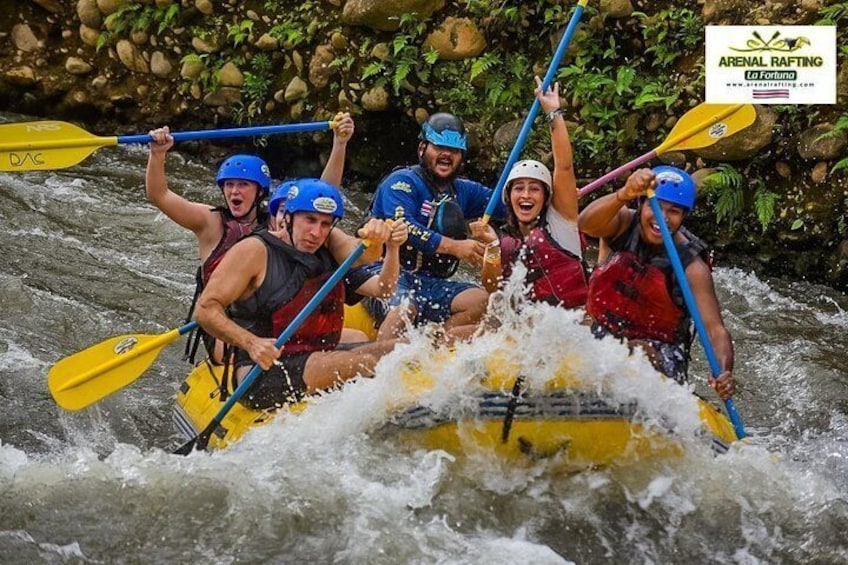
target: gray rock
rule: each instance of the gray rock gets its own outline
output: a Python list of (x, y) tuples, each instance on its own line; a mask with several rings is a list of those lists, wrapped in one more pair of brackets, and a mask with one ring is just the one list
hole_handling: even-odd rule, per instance
[(344, 6), (342, 14), (342, 22), (349, 25), (363, 26), (380, 31), (395, 31), (399, 29), (399, 17), (406, 13), (417, 13), (421, 19), (427, 19), (434, 12), (444, 6), (446, 0), (347, 0)]
[(35, 85), (38, 81), (32, 68), (25, 65), (12, 68), (6, 71), (3, 75), (4, 80), (8, 83), (12, 85), (25, 88)]
[(213, 39), (205, 40), (198, 37), (193, 37), (191, 41), (192, 46), (195, 50), (200, 53), (215, 53), (220, 51), (220, 45)]
[(375, 86), (362, 95), (362, 104), (363, 108), (369, 111), (385, 111), (389, 106), (389, 93), (383, 86)]
[(205, 68), (205, 66), (202, 62), (189, 60), (183, 62), (181, 68), (180, 75), (183, 79), (192, 80), (198, 78)]
[(128, 0), (96, 0), (97, 5), (101, 12), (106, 16), (110, 15), (118, 10), (122, 6), (126, 4)]
[(294, 76), (287, 86), (284, 93), (283, 98), (284, 101), (290, 104), (302, 99), (308, 95), (308, 84), (298, 76)]
[(335, 57), (332, 48), (328, 45), (318, 45), (309, 62), (309, 82), (314, 86), (319, 89), (324, 87), (328, 84), (331, 77), (339, 71), (336, 67), (330, 66)]
[(11, 38), (13, 43), (16, 48), (25, 52), (32, 52), (38, 50), (40, 47), (39, 41), (28, 24), (17, 24), (12, 27)]
[(238, 66), (230, 60), (221, 67), (219, 74), (219, 83), (221, 86), (238, 87), (242, 87), (244, 83), (244, 77)]
[(119, 41), (116, 47), (117, 54), (120, 60), (125, 67), (134, 72), (145, 73), (149, 73), (149, 65), (137, 48), (131, 41), (123, 39)]
[(79, 32), (80, 38), (84, 44), (92, 47), (96, 46), (100, 33), (98, 30), (87, 26), (83, 24), (80, 27)]
[(706, 159), (721, 161), (732, 161), (748, 159), (754, 157), (763, 148), (771, 143), (776, 116), (774, 112), (767, 106), (755, 106), (757, 114), (755, 122), (749, 127), (726, 138), (720, 140), (712, 146), (694, 150), (697, 155)]
[(279, 43), (277, 39), (272, 36), (268, 33), (263, 33), (255, 43), (256, 48), (262, 51), (272, 51), (278, 49)]
[(497, 129), (493, 137), (493, 144), (496, 150), (503, 152), (511, 150), (517, 138), (525, 119), (521, 118), (519, 119), (513, 120), (504, 124)]
[(195, 0), (195, 6), (199, 12), (205, 15), (211, 15), (214, 11), (214, 6), (210, 0)]
[(450, 16), (434, 31), (427, 36), (424, 43), (425, 48), (429, 47), (437, 51), (441, 60), (460, 60), (477, 57), (486, 49), (486, 40), (473, 21), (467, 18), (457, 18)]
[(223, 107), (228, 106), (237, 101), (241, 101), (241, 89), (230, 87), (220, 87), (219, 89), (206, 95), (203, 99), (203, 104), (212, 107)]
[(686, 156), (684, 152), (678, 151), (669, 151), (659, 155), (658, 160), (664, 164), (674, 166), (679, 168), (683, 168), (686, 163)]
[(634, 9), (630, 0), (601, 0), (600, 5), (600, 11), (608, 17), (616, 19), (627, 18), (633, 13)]
[(382, 42), (374, 45), (371, 51), (371, 56), (383, 62), (388, 61), (391, 57), (391, 51), (389, 46), (386, 42)]
[(90, 73), (93, 69), (92, 65), (80, 58), (71, 56), (67, 59), (65, 65), (65, 70), (69, 73), (75, 75), (85, 75)]
[(102, 16), (95, 0), (78, 0), (76, 7), (76, 11), (81, 23), (93, 29), (99, 29), (102, 24)]
[(150, 66), (151, 72), (156, 76), (164, 78), (170, 75), (173, 69), (173, 65), (164, 53), (160, 51), (154, 51), (151, 57)]
[(841, 132), (837, 135), (833, 136), (823, 137), (833, 131), (831, 124), (820, 124), (808, 129), (800, 134), (797, 146), (798, 153), (804, 160), (830, 160), (839, 157), (848, 143), (845, 133)]
[(816, 164), (813, 168), (811, 174), (811, 178), (813, 182), (817, 184), (821, 184), (825, 182), (828, 176), (828, 172), (829, 168), (827, 162), (822, 161)]
[(108, 79), (103, 75), (99, 75), (91, 81), (92, 88), (93, 87), (96, 89), (101, 89), (105, 87), (108, 83)]

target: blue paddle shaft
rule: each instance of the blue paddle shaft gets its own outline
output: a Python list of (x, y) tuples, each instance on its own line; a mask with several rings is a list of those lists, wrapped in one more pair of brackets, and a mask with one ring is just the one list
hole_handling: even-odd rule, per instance
[[(691, 317), (696, 328), (699, 338), (708, 360), (713, 377), (717, 377), (722, 372), (705, 327), (683, 267), (664, 217), (661, 207), (655, 196), (650, 194), (649, 202), (662, 235), (662, 239)], [(743, 425), (732, 399), (728, 399), (724, 401), (727, 412), (739, 439), (746, 437)]]
[[(366, 245), (362, 242), (339, 267), (335, 272), (309, 301), (291, 323), (280, 335), (275, 342), (275, 347), (282, 347), (331, 291), (335, 285), (339, 283), (353, 264), (364, 252)], [(232, 407), (250, 387), (254, 381), (263, 371), (259, 365), (255, 364), (208, 426), (198, 437), (198, 449), (204, 449), (208, 439)]]
[[(321, 131), (330, 129), (330, 122), (326, 121), (313, 122), (251, 127), (192, 131), (171, 133), (175, 141), (185, 141), (267, 135)], [(154, 140), (150, 134), (117, 136), (117, 144), (142, 143), (148, 143)]]
[(179, 335), (184, 335), (188, 333), (194, 329), (198, 327), (198, 323), (195, 320), (184, 325), (179, 328)]
[[(501, 175), (485, 210), (485, 218), (491, 217), (501, 197), (502, 192), (512, 167), (519, 157), (539, 110), (540, 106), (538, 99), (534, 97), (534, 101), (523, 124), (515, 144), (508, 158)], [(584, 6), (581, 1), (577, 6), (556, 50), (546, 74), (542, 82), (542, 91), (544, 92), (548, 89), (556, 74), (560, 63), (566, 52), (584, 11)]]

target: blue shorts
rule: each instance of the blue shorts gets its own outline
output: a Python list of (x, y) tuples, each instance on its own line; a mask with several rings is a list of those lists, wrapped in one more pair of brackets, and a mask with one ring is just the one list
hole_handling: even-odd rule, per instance
[[(451, 303), (462, 292), (471, 288), (480, 288), (474, 284), (435, 277), (426, 273), (401, 270), (395, 294), (389, 300), (367, 299), (365, 305), (371, 315), (380, 323), (385, 319), (389, 309), (400, 304), (405, 298), (416, 308), (417, 314), (413, 324), (418, 325), (428, 322), (442, 323), (451, 315)], [(382, 264), (377, 262), (374, 266), (374, 273), (378, 274)]]

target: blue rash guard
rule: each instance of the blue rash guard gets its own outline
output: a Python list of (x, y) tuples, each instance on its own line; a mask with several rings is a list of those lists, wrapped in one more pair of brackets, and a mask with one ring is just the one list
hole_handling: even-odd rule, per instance
[[(437, 209), (447, 200), (455, 202), (461, 212), (461, 222), (482, 217), (493, 191), (480, 183), (461, 178), (455, 179), (448, 190), (441, 193), (424, 179), (419, 166), (397, 169), (384, 178), (377, 188), (371, 210), (373, 216), (381, 219), (400, 218), (400, 211), (409, 225), (409, 237), (401, 253), (402, 268), (411, 271), (422, 270), (440, 278), (448, 278), (455, 272), (458, 259), (438, 253), (443, 259), (435, 264), (446, 263), (448, 268), (437, 267), (428, 261), (430, 268), (422, 268), (420, 255), (426, 257), (435, 255), (443, 236), (436, 221)], [(494, 214), (495, 218), (504, 216), (503, 204), (499, 202)], [(465, 239), (451, 234), (444, 234), (459, 239)]]

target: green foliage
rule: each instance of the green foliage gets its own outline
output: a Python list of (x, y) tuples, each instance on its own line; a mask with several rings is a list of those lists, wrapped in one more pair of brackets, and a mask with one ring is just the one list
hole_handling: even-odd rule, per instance
[(100, 33), (95, 47), (98, 51), (104, 46), (112, 42), (115, 38), (138, 32), (153, 32), (159, 34), (176, 25), (180, 17), (181, 6), (178, 2), (162, 8), (152, 5), (147, 5), (139, 3), (126, 3), (104, 19), (104, 30)]
[(743, 192), (744, 178), (732, 165), (723, 164), (718, 166), (716, 172), (707, 176), (704, 180), (703, 187), (706, 192), (717, 196), (715, 203), (716, 215), (719, 223), (727, 220), (731, 227), (743, 212), (744, 198)]
[(844, 2), (832, 3), (831, 5), (822, 7), (818, 13), (820, 19), (814, 23), (818, 25), (832, 26), (837, 25), (844, 19), (848, 19), (848, 2), (842, 1)]
[(696, 47), (703, 42), (704, 33), (703, 22), (699, 14), (688, 8), (678, 7), (670, 7), (650, 16), (640, 12), (634, 14), (643, 19), (644, 25), (643, 32), (646, 48), (645, 52), (653, 57), (652, 66), (659, 69), (667, 68), (677, 61), (680, 56), (691, 52)]
[(248, 19), (237, 23), (231, 24), (227, 26), (227, 41), (236, 47), (246, 42), (253, 42), (253, 32), (254, 22)]
[(274, 26), (269, 30), (269, 34), (277, 40), (285, 49), (292, 49), (303, 43), (307, 40), (307, 36), (302, 29), (299, 24), (289, 21)]
[(770, 191), (765, 187), (765, 183), (760, 179), (755, 179), (750, 184), (756, 188), (754, 196), (754, 205), (756, 217), (761, 226), (762, 233), (765, 233), (775, 216), (777, 203), (781, 199), (777, 193)]
[(183, 93), (190, 88), (192, 83), (197, 83), (202, 91), (210, 91), (217, 87), (219, 80), (219, 72), (224, 62), (219, 58), (211, 54), (205, 53), (202, 54), (192, 53), (185, 56), (180, 60), (182, 64), (189, 63), (202, 65), (203, 69), (195, 80), (187, 80), (182, 84), (180, 88)]

